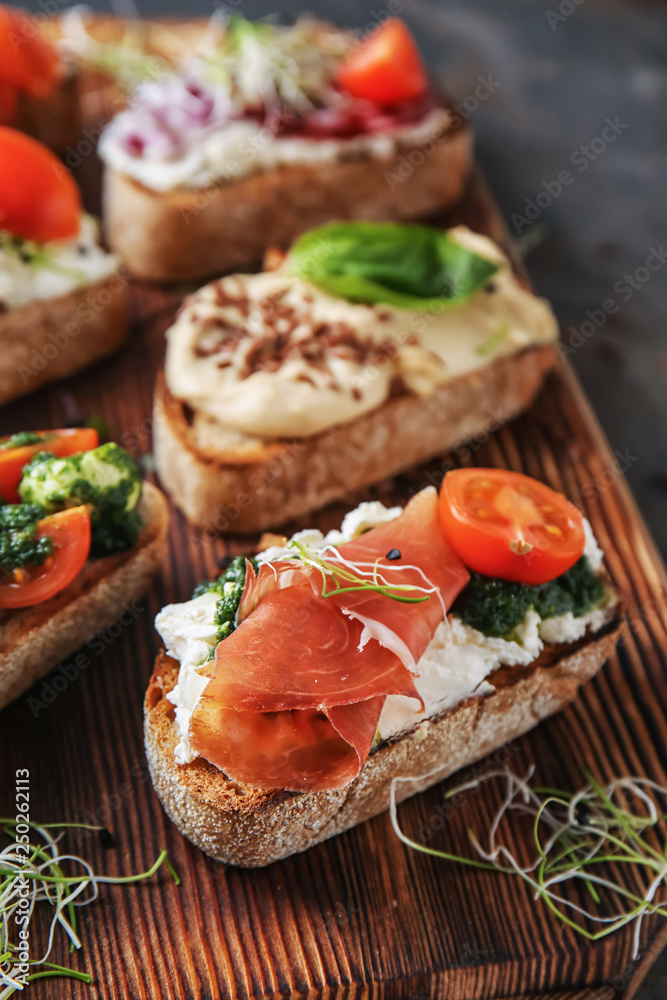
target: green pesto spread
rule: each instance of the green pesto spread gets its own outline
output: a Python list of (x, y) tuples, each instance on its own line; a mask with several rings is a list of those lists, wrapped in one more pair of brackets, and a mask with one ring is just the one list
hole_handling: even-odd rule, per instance
[[(214, 622), (217, 628), (216, 637), (216, 643), (220, 642), (231, 634), (236, 629), (236, 617), (244, 587), (246, 574), (246, 557), (240, 556), (233, 559), (217, 579), (198, 585), (193, 594), (193, 599), (205, 593), (214, 592), (220, 595), (217, 602)], [(254, 557), (248, 560), (257, 571), (257, 561)]]
[(7, 504), (0, 507), (0, 570), (6, 572), (30, 566), (41, 566), (52, 553), (53, 547), (51, 538), (36, 538), (36, 522), (46, 514), (41, 506), (30, 504)]
[(571, 612), (576, 617), (583, 616), (600, 605), (604, 597), (604, 587), (602, 581), (593, 571), (586, 556), (582, 556), (568, 571), (552, 581), (538, 586), (534, 586), (487, 577), (477, 573), (471, 573), (471, 579), (454, 603), (451, 609), (466, 624), (487, 636), (511, 639), (516, 628), (524, 619), (528, 611), (534, 609), (543, 620)]

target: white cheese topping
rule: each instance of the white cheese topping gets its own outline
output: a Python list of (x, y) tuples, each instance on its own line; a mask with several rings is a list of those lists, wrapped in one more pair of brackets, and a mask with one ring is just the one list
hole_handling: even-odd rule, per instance
[(190, 762), (197, 756), (190, 746), (188, 738), (189, 721), (195, 706), (209, 679), (198, 671), (215, 646), (217, 629), (214, 620), (218, 595), (214, 592), (209, 592), (187, 602), (165, 606), (156, 616), (155, 625), (165, 644), (167, 654), (180, 661), (178, 683), (167, 696), (176, 708), (176, 724), (180, 734), (180, 740), (175, 751), (176, 760), (181, 764)]
[[(386, 739), (453, 708), (468, 697), (494, 693), (486, 678), (500, 666), (529, 665), (537, 658), (545, 643), (574, 642), (586, 633), (598, 631), (606, 622), (617, 597), (610, 589), (602, 607), (578, 618), (571, 613), (544, 620), (533, 610), (528, 611), (524, 620), (515, 630), (514, 641), (486, 636), (451, 615), (439, 626), (426, 652), (418, 664), (419, 675), (413, 680), (424, 702), (423, 712), (415, 700), (396, 695), (387, 698), (378, 727), (382, 739)], [(190, 744), (188, 734), (191, 715), (209, 679), (201, 670), (216, 644), (216, 627), (214, 623), (217, 595), (210, 592), (187, 602), (165, 606), (157, 615), (155, 625), (165, 644), (167, 653), (180, 662), (178, 683), (166, 697), (175, 705), (179, 741), (175, 749), (176, 761), (181, 764), (191, 762), (197, 755)], [(353, 539), (367, 529), (397, 517), (403, 512), (401, 507), (386, 508), (380, 502), (364, 503), (346, 515), (339, 531), (331, 531), (325, 536), (317, 528), (295, 533), (293, 538), (318, 550)], [(602, 555), (588, 522), (584, 519), (587, 537), (585, 553), (596, 573), (600, 568)], [(274, 545), (257, 556), (261, 563), (293, 555), (293, 550)]]
[[(416, 395), (427, 396), (449, 381), (532, 345), (554, 342), (557, 338), (557, 322), (547, 303), (524, 289), (517, 280), (506, 257), (492, 241), (461, 226), (449, 231), (452, 238), (464, 247), (500, 265), (489, 290), (480, 290), (460, 305), (426, 311), (358, 304), (330, 296), (307, 282), (288, 276), (289, 258), (282, 269), (253, 275), (236, 275), (207, 285), (188, 300), (167, 335), (166, 379), (172, 395), (206, 417), (207, 441), (213, 441), (215, 425), (223, 438), (229, 431), (269, 439), (306, 437), (357, 418), (386, 402), (396, 378)], [(266, 358), (266, 350), (283, 335), (289, 336), (289, 358), (282, 347)], [(332, 334), (319, 341), (315, 331), (325, 328)]]
[(149, 155), (136, 155), (127, 150), (126, 134), (141, 127), (133, 110), (120, 113), (103, 133), (99, 146), (99, 154), (109, 167), (132, 178), (151, 190), (163, 192), (179, 188), (198, 189), (229, 183), (255, 173), (293, 164), (308, 165), (330, 163), (362, 155), (378, 160), (389, 160), (402, 145), (417, 145), (437, 138), (445, 132), (450, 122), (450, 112), (436, 107), (417, 124), (398, 126), (381, 133), (364, 134), (347, 138), (316, 139), (296, 136), (281, 136), (278, 122), (273, 126), (246, 119), (228, 121), (199, 136), (195, 144), (186, 144), (176, 151), (168, 149), (161, 158), (159, 148), (152, 147)]
[(3, 233), (4, 239), (0, 239), (0, 304), (13, 309), (35, 299), (44, 299), (65, 295), (77, 287), (98, 281), (110, 276), (117, 267), (117, 258), (102, 249), (98, 241), (98, 224), (91, 216), (82, 215), (80, 233), (71, 239), (41, 244), (27, 243), (23, 254), (20, 245), (13, 246), (10, 237)]

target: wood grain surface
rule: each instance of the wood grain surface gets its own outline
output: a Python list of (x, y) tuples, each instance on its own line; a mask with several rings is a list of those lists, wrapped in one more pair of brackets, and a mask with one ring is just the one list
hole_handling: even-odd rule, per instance
[[(626, 931), (593, 945), (565, 928), (521, 885), (502, 876), (457, 868), (403, 848), (385, 814), (307, 852), (262, 870), (240, 871), (212, 862), (182, 838), (166, 818), (150, 785), (142, 743), (141, 702), (158, 644), (152, 618), (164, 603), (188, 599), (196, 582), (213, 574), (224, 553), (250, 551), (254, 539), (203, 537), (172, 510), (169, 555), (149, 594), (133, 608), (132, 625), (109, 629), (87, 649), (90, 666), (77, 672), (56, 670), (0, 715), (0, 806), (12, 806), (15, 768), (31, 770), (31, 815), (44, 820), (99, 821), (113, 833), (110, 847), (92, 833), (70, 837), (71, 848), (114, 875), (147, 868), (165, 845), (184, 882), (179, 889), (164, 871), (145, 885), (103, 888), (100, 900), (82, 912), (82, 951), (71, 958), (74, 967), (94, 973), (94, 988), (64, 980), (45, 980), (30, 987), (33, 998), (184, 998), (271, 997), (490, 1000), (608, 1000), (633, 993), (632, 933)], [(535, 762), (540, 783), (569, 788), (580, 786), (584, 768), (603, 780), (622, 774), (641, 774), (667, 785), (666, 576), (611, 453), (570, 368), (560, 366), (529, 413), (494, 434), (364, 493), (387, 502), (402, 500), (454, 464), (498, 465), (524, 471), (563, 491), (584, 509), (607, 556), (607, 565), (628, 606), (628, 622), (617, 654), (570, 708), (506, 748), (502, 757), (519, 773)], [(138, 457), (150, 455), (152, 384), (163, 354), (165, 333), (183, 290), (165, 291), (130, 281), (135, 323), (129, 345), (112, 359), (0, 411), (0, 433), (60, 425), (77, 418), (104, 414), (114, 437)], [(431, 828), (431, 844), (461, 853), (467, 850), (467, 827), (483, 831), (500, 801), (500, 788), (491, 787), (442, 820), (443, 793), (457, 778), (416, 797), (401, 807), (402, 824), (413, 833)], [(504, 239), (503, 225), (478, 177), (453, 218)], [(325, 529), (336, 526), (360, 494), (285, 529), (314, 523)], [(640, 976), (664, 944), (657, 921), (644, 924)], [(97, 167), (91, 155), (80, 166), (89, 206), (95, 208)], [(60, 935), (53, 960), (69, 963), (65, 938)], [(46, 925), (35, 921), (34, 954), (42, 943)]]

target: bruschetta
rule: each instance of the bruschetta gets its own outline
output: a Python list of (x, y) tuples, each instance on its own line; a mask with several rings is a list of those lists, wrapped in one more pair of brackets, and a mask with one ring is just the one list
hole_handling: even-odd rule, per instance
[(78, 71), (75, 63), (63, 56), (52, 42), (43, 36), (35, 19), (24, 12), (6, 5), (0, 5), (0, 124), (15, 128), (27, 133), (57, 153), (64, 153), (67, 147), (76, 141), (81, 128), (78, 86)]
[(79, 191), (71, 174), (47, 148), (17, 130), (0, 126), (0, 404), (32, 391), (47, 382), (67, 376), (115, 350), (128, 334), (127, 277), (119, 271), (117, 259), (101, 247), (96, 220), (83, 213)]
[(126, 451), (112, 442), (98, 446), (98, 432), (84, 428), (19, 433), (0, 440), (0, 677), (0, 709), (14, 699), (97, 632), (112, 623), (144, 592), (164, 555), (169, 510), (162, 494), (152, 484), (142, 482), (137, 466)]
[(167, 812), (185, 836), (215, 859), (246, 867), (262, 866), (307, 848), (386, 809), (394, 777), (415, 778), (400, 785), (400, 797), (421, 790), (519, 736), (570, 701), (610, 655), (619, 632), (619, 601), (588, 523), (569, 501), (537, 480), (506, 470), (466, 468), (446, 474), (439, 497), (432, 486), (414, 495), (404, 510), (366, 502), (346, 516), (339, 531), (301, 530), (289, 540), (278, 537), (254, 559), (234, 559), (218, 579), (198, 587), (191, 601), (165, 607), (155, 621), (166, 648), (158, 657), (145, 700), (145, 747), (155, 788)]
[(251, 532), (279, 524), (443, 452), (476, 435), (495, 428), (530, 405), (554, 359), (558, 325), (548, 305), (521, 285), (505, 256), (493, 241), (462, 226), (445, 232), (416, 224), (332, 222), (300, 238), (277, 270), (220, 278), (188, 298), (168, 333), (165, 369), (157, 384), (154, 419), (155, 460), (161, 482), (189, 520), (211, 531)]
[(352, 34), (306, 18), (289, 29), (233, 17), (215, 53), (187, 62), (179, 74), (167, 74), (138, 88), (127, 110), (116, 117), (104, 132), (98, 149), (105, 164), (104, 218), (110, 244), (132, 271), (141, 277), (165, 281), (201, 279), (258, 263), (268, 246), (287, 246), (297, 235), (330, 219), (402, 220), (423, 217), (454, 202), (463, 189), (471, 161), (471, 132), (464, 117), (433, 94), (413, 39), (402, 22), (392, 17), (360, 44)]

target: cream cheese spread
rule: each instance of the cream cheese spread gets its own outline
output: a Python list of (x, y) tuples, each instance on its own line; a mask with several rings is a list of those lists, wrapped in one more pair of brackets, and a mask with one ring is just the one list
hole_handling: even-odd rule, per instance
[(138, 128), (133, 108), (120, 113), (103, 133), (99, 146), (99, 155), (109, 167), (134, 179), (147, 188), (159, 192), (181, 189), (198, 190), (213, 186), (222, 186), (253, 174), (289, 165), (314, 165), (332, 163), (364, 156), (374, 160), (389, 160), (404, 146), (418, 145), (437, 139), (445, 133), (451, 122), (450, 112), (442, 108), (434, 108), (417, 124), (399, 125), (378, 133), (366, 133), (347, 138), (312, 138), (280, 134), (279, 120), (274, 125), (243, 118), (225, 122), (198, 136), (197, 142), (175, 150), (152, 147), (139, 156), (130, 151), (124, 138), (128, 131)]
[(0, 303), (8, 308), (15, 308), (33, 300), (53, 298), (67, 294), (77, 287), (95, 282), (109, 277), (117, 267), (117, 258), (103, 250), (99, 243), (97, 221), (83, 214), (79, 234), (71, 239), (41, 244), (27, 243), (17, 243), (7, 234), (5, 239), (0, 239)]
[[(413, 679), (424, 702), (424, 710), (415, 700), (400, 696), (388, 696), (377, 728), (382, 739), (388, 739), (455, 707), (468, 697), (493, 694), (494, 688), (487, 678), (499, 666), (528, 665), (536, 659), (545, 643), (572, 642), (589, 632), (598, 631), (607, 621), (617, 598), (610, 589), (604, 606), (578, 618), (569, 613), (544, 620), (533, 610), (528, 611), (523, 622), (517, 627), (513, 641), (483, 635), (452, 614), (439, 626), (426, 652), (418, 664), (419, 675)], [(179, 736), (174, 756), (179, 764), (191, 762), (197, 756), (190, 744), (188, 734), (191, 715), (209, 679), (200, 669), (216, 645), (215, 611), (218, 595), (210, 591), (185, 603), (168, 605), (158, 613), (155, 624), (169, 654), (180, 662), (178, 683), (167, 696), (175, 707), (175, 718)], [(315, 528), (297, 533), (292, 537), (317, 551), (352, 539), (363, 531), (400, 515), (401, 507), (387, 508), (377, 502), (363, 504), (346, 515), (340, 529), (324, 534)], [(586, 547), (584, 553), (595, 572), (601, 568), (602, 554), (586, 519)], [(285, 557), (294, 551), (280, 546), (274, 546), (259, 554), (258, 561), (266, 562)]]
[(499, 265), (489, 285), (458, 305), (423, 311), (380, 305), (357, 304), (328, 295), (311, 284), (289, 275), (289, 257), (279, 270), (250, 275), (234, 275), (209, 284), (189, 298), (167, 334), (166, 379), (172, 395), (206, 417), (209, 440), (213, 420), (221, 429), (264, 439), (307, 437), (360, 417), (386, 402), (398, 380), (406, 390), (425, 397), (449, 381), (529, 346), (555, 342), (558, 326), (549, 305), (520, 286), (506, 257), (492, 241), (460, 225), (449, 233), (461, 246)]

